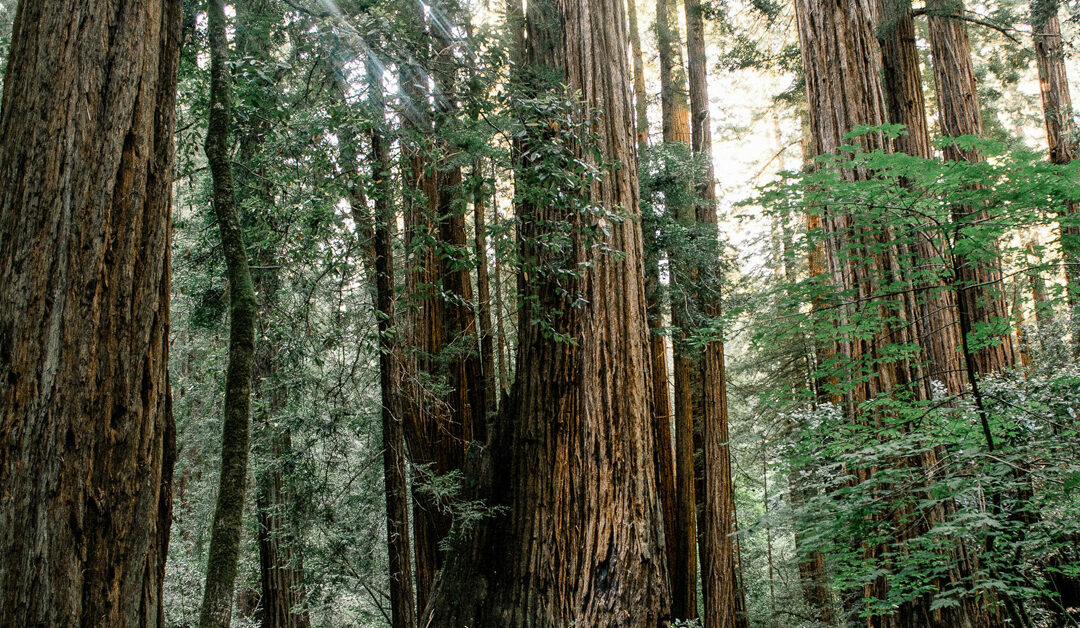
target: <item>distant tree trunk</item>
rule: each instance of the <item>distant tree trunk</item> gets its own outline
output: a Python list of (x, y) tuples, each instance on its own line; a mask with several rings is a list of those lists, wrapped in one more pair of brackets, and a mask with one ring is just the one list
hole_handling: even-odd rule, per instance
[[(704, 492), (699, 496), (702, 506), (702, 525), (699, 531), (699, 553), (701, 557), (704, 606), (704, 627), (709, 628), (743, 627), (747, 625), (744, 596), (739, 580), (740, 570), (735, 542), (736, 516), (730, 456), (723, 339), (714, 331), (706, 345), (698, 365), (702, 392), (701, 421)], [(684, 0), (687, 29), (687, 60), (692, 128), (692, 152), (705, 163), (705, 175), (699, 185), (695, 214), (707, 259), (699, 273), (699, 310), (707, 319), (702, 322), (714, 324), (721, 313), (721, 283), (719, 273), (719, 249), (712, 147), (703, 10), (699, 0)]]
[(490, 418), (486, 415), (496, 412), (498, 400), (497, 379), (495, 364), (489, 269), (485, 202), (486, 198), (485, 183), (482, 160), (478, 159), (473, 161), (472, 176), (474, 215), (474, 245), (477, 264), (477, 316), (479, 324), (480, 350), (480, 361), (483, 373), (485, 407), (481, 419), (486, 424)]
[(228, 45), (223, 3), (212, 0), (207, 3), (211, 74), (209, 118), (205, 149), (213, 180), (213, 204), (219, 228), (229, 285), (230, 313), (230, 332), (225, 394), (219, 491), (212, 525), (206, 579), (200, 615), (200, 628), (227, 627), (231, 624), (246, 489), (249, 440), (251, 383), (255, 340), (254, 335), (258, 307), (248, 263), (234, 195), (228, 144), (231, 104)]
[[(569, 88), (540, 85), (541, 93), (564, 96), (580, 91), (584, 100), (578, 114), (592, 107), (604, 112), (594, 128), (605, 163), (619, 162), (619, 169), (605, 169), (602, 180), (576, 192), (605, 207), (629, 213), (631, 217), (585, 236), (593, 219), (573, 207), (527, 202), (527, 194), (519, 204), (523, 257), (535, 274), (518, 277), (527, 309), (522, 314), (514, 391), (496, 427), (483, 474), (491, 502), (505, 506), (509, 513), (479, 522), (451, 554), (421, 624), (434, 627), (629, 626), (658, 625), (668, 617), (668, 595), (661, 516), (653, 467), (653, 442), (649, 409), (650, 380), (640, 225), (635, 219), (638, 206), (632, 111), (623, 4), (618, 0), (541, 1), (528, 3), (527, 67), (555, 69)], [(572, 245), (564, 254), (544, 246), (542, 239), (558, 233), (570, 238)], [(550, 263), (580, 269), (577, 277), (537, 271)], [(544, 125), (555, 136), (527, 143), (525, 153), (560, 137), (557, 124)], [(592, 154), (571, 138), (561, 140), (581, 159), (593, 161)], [(599, 235), (602, 246), (584, 244)], [(571, 231), (553, 231), (568, 221)], [(533, 174), (530, 185), (545, 185)]]
[(636, 5), (636, 0), (626, 0), (629, 24), (629, 35), (631, 48), (634, 94), (634, 98), (639, 155), (644, 153), (649, 144), (649, 126), (647, 114), (647, 96), (645, 90), (645, 84), (641, 40)]
[[(698, 574), (696, 552), (698, 532), (696, 522), (696, 507), (698, 499), (695, 488), (694, 453), (694, 400), (695, 376), (694, 361), (687, 350), (686, 343), (694, 315), (694, 287), (697, 276), (692, 261), (684, 250), (673, 250), (669, 252), (673, 292), (671, 303), (672, 325), (677, 331), (673, 341), (675, 451), (674, 459), (675, 493), (672, 534), (668, 537), (669, 566), (672, 590), (672, 618), (677, 619), (693, 619), (698, 617), (697, 592)], [(691, 135), (686, 82), (681, 53), (682, 39), (674, 0), (656, 0), (656, 25), (660, 72), (663, 141), (668, 144), (681, 144), (690, 147)], [(690, 234), (694, 228), (694, 206), (683, 198), (665, 198), (665, 212), (670, 220), (675, 220)], [(653, 364), (658, 362), (659, 348), (652, 348)], [(666, 376), (666, 346), (662, 374)], [(654, 367), (654, 378), (659, 374)]]
[(14, 20), (0, 116), (0, 599), (0, 626), (163, 626), (162, 587), (172, 512), (172, 470), (176, 452), (168, 379), (170, 208), (178, 56), (181, 22), (181, 3), (155, 0), (140, 3), (37, 0), (20, 2)]
[[(1031, 24), (1040, 85), (1044, 117), (1050, 160), (1056, 164), (1066, 164), (1080, 155), (1077, 142), (1074, 115), (1065, 64), (1064, 47), (1060, 31), (1057, 0), (1030, 0)], [(1061, 228), (1060, 242), (1065, 264), (1065, 275), (1068, 283), (1066, 295), (1074, 322), (1078, 322), (1076, 310), (1080, 305), (1080, 225), (1068, 225)], [(1077, 208), (1073, 206), (1068, 209), (1070, 214), (1076, 214)], [(1080, 339), (1075, 344), (1080, 347)]]
[[(915, 26), (910, 0), (882, 0), (882, 20), (877, 30), (882, 52), (884, 89), (890, 122), (905, 125), (906, 133), (895, 140), (895, 150), (927, 159), (934, 157), (928, 128), (922, 79), (916, 42)], [(952, 395), (962, 394), (966, 387), (959, 351), (958, 325), (953, 293), (944, 286), (940, 279), (944, 248), (944, 243), (927, 229), (913, 246), (913, 253), (920, 261), (920, 269), (932, 264), (936, 271), (923, 271), (927, 278), (917, 277), (913, 282), (916, 289), (912, 294), (918, 301), (913, 310), (919, 312), (920, 345), (925, 349), (928, 366), (926, 377), (941, 382)]]
[[(928, 6), (929, 38), (937, 93), (939, 121), (943, 137), (982, 136), (982, 125), (966, 23), (954, 16), (963, 12), (963, 2), (958, 0), (931, 0)], [(986, 326), (997, 329), (998, 344), (977, 349), (974, 357), (977, 373), (983, 375), (1011, 367), (1015, 360), (1008, 324), (1009, 316), (1004, 297), (999, 256), (990, 260), (982, 260), (961, 256), (954, 265), (960, 274), (953, 278), (958, 288), (956, 298), (965, 301), (957, 306), (964, 308), (971, 318), (972, 326)], [(986, 214), (980, 209), (955, 205), (952, 209), (954, 225), (959, 235), (959, 225), (968, 224)], [(961, 150), (955, 143), (944, 147), (945, 158), (951, 160), (983, 161), (977, 151)]]
[(374, 206), (374, 273), (380, 356), (379, 361), (382, 410), (383, 454), (392, 628), (412, 628), (417, 625), (413, 585), (408, 508), (408, 491), (402, 411), (401, 357), (395, 330), (397, 324), (394, 295), (395, 286), (393, 252), (393, 241), (396, 218), (392, 205), (391, 168), (389, 147), (382, 134), (382, 127), (385, 116), (381, 71), (377, 64), (370, 63), (368, 67), (370, 97), (373, 114), (378, 117), (370, 130), (372, 178), (375, 183)]

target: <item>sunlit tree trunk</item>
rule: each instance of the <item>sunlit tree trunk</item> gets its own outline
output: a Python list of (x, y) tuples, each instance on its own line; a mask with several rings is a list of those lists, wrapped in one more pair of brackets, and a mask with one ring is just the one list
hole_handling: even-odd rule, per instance
[[(1066, 164), (1079, 156), (1075, 122), (1065, 63), (1064, 44), (1061, 36), (1057, 0), (1030, 0), (1031, 23), (1050, 160), (1056, 164)], [(1075, 321), (1077, 308), (1080, 303), (1080, 225), (1067, 225), (1061, 228), (1060, 242), (1065, 262), (1065, 273), (1068, 284), (1066, 294)], [(1070, 208), (1070, 214), (1075, 214), (1076, 206)], [(1076, 346), (1080, 347), (1080, 341), (1075, 341)]]
[[(661, 514), (655, 479), (649, 397), (651, 390), (636, 169), (625, 17), (620, 0), (574, 0), (529, 2), (525, 62), (530, 68), (553, 68), (570, 90), (547, 84), (531, 85), (536, 94), (564, 97), (579, 91), (584, 101), (577, 116), (587, 107), (601, 110), (602, 119), (593, 129), (605, 163), (619, 162), (619, 169), (604, 168), (603, 179), (578, 192), (600, 207), (628, 212), (630, 220), (607, 225), (602, 234), (591, 231), (591, 219), (575, 207), (530, 203), (525, 196), (519, 204), (523, 258), (534, 274), (519, 276), (524, 304), (513, 393), (497, 424), (492, 443), (474, 471), (487, 487), (488, 502), (505, 506), (506, 514), (479, 522), (452, 553), (420, 625), (437, 627), (618, 626), (658, 625), (667, 618), (669, 606)], [(557, 140), (560, 125), (547, 123), (552, 138), (525, 140), (524, 153)], [(543, 245), (543, 237), (570, 237), (571, 249), (562, 254)], [(541, 272), (548, 262), (580, 269), (577, 277)], [(568, 222), (572, 232), (553, 233), (554, 224)], [(591, 151), (576, 147), (577, 158), (592, 161)], [(604, 246), (584, 245), (598, 234)]]
[[(954, 16), (963, 12), (963, 2), (951, 0), (932, 0), (928, 5), (928, 31), (937, 95), (939, 122), (943, 137), (982, 136), (982, 124), (966, 23)], [(954, 264), (959, 274), (953, 278), (958, 288), (956, 297), (958, 310), (962, 309), (970, 318), (973, 329), (984, 326), (995, 330), (996, 343), (976, 349), (974, 357), (977, 373), (981, 375), (1000, 371), (1014, 365), (1014, 355), (1009, 329), (1009, 319), (1001, 277), (1000, 258), (995, 255), (991, 260), (975, 259), (961, 255)], [(967, 224), (986, 215), (981, 209), (954, 205), (952, 209), (954, 225)], [(953, 142), (944, 147), (944, 158), (954, 160), (980, 161), (984, 158), (974, 150), (963, 150)]]
[[(699, 537), (704, 605), (704, 624), (707, 628), (746, 626), (744, 595), (739, 581), (740, 570), (735, 542), (736, 517), (730, 457), (724, 349), (721, 337), (714, 330), (704, 347), (698, 366), (702, 398), (700, 419), (701, 427), (703, 474)], [(685, 0), (688, 80), (691, 114), (693, 154), (704, 162), (705, 175), (699, 184), (695, 214), (703, 244), (703, 267), (699, 269), (698, 296), (699, 310), (710, 324), (721, 314), (721, 286), (714, 174), (703, 9), (699, 0)]]
[(181, 18), (181, 3), (152, 0), (140, 3), (36, 0), (20, 2), (14, 20), (0, 116), (0, 600), (0, 626), (163, 626), (162, 587), (172, 511), (172, 471), (176, 443), (168, 385), (170, 210), (177, 73)]

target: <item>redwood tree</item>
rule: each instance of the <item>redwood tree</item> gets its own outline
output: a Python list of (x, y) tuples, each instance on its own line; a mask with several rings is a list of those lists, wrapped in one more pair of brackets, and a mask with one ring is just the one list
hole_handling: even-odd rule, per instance
[[(473, 477), (485, 483), (488, 501), (507, 510), (475, 525), (452, 552), (420, 625), (427, 626), (635, 626), (660, 624), (668, 615), (668, 594), (661, 515), (656, 488), (648, 397), (651, 391), (636, 170), (624, 7), (620, 0), (531, 1), (528, 6), (525, 60), (531, 76), (519, 110), (529, 118), (517, 186), (530, 193), (519, 196), (523, 268), (519, 278), (524, 303), (514, 390), (497, 423), (487, 457), (478, 455)], [(579, 165), (593, 164), (599, 178), (578, 186)], [(579, 131), (595, 108), (602, 112), (586, 134)], [(627, 217), (616, 221), (603, 216), (609, 211)], [(571, 112), (571, 129), (559, 111)], [(591, 142), (603, 160), (597, 164)], [(552, 238), (567, 246), (551, 247)]]
[(163, 626), (161, 594), (171, 515), (171, 479), (175, 448), (167, 375), (169, 310), (170, 204), (181, 2), (154, 0), (138, 3), (40, 0), (19, 3), (13, 27), (0, 123), (0, 626)]

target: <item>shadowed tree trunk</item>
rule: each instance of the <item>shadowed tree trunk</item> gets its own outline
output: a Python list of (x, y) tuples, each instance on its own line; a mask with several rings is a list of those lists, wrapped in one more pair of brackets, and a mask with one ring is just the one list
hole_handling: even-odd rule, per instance
[[(434, 627), (617, 626), (657, 625), (668, 616), (668, 593), (661, 516), (653, 467), (653, 442), (648, 398), (651, 393), (640, 226), (635, 218), (638, 208), (632, 109), (623, 6), (619, 0), (530, 1), (527, 14), (526, 68), (555, 70), (572, 94), (579, 91), (585, 102), (574, 106), (577, 120), (587, 108), (599, 108), (603, 116), (593, 128), (605, 163), (620, 162), (619, 169), (602, 166), (603, 179), (563, 196), (564, 179), (538, 176), (561, 165), (523, 166), (516, 183), (556, 198), (584, 198), (605, 209), (626, 212), (630, 218), (595, 231), (593, 213), (555, 203), (532, 203), (525, 194), (519, 204), (524, 270), (519, 278), (524, 303), (514, 390), (496, 425), (492, 442), (471, 471), (483, 484), (490, 503), (505, 506), (507, 512), (477, 523), (452, 551), (421, 624)], [(541, 132), (522, 143), (525, 156), (558, 142), (579, 159), (593, 161), (592, 153), (541, 113)], [(541, 98), (567, 96), (563, 89), (544, 83), (534, 93)], [(569, 249), (555, 250), (542, 244), (549, 237), (568, 238)], [(578, 269), (573, 277), (550, 269), (552, 265)]]
[(231, 623), (247, 479), (252, 371), (257, 304), (237, 211), (230, 164), (228, 137), (231, 114), (229, 55), (224, 7), (218, 0), (209, 0), (207, 7), (211, 71), (209, 118), (205, 149), (213, 180), (213, 204), (219, 229), (229, 286), (230, 316), (230, 331), (222, 432), (220, 480), (211, 533), (205, 585), (199, 621), (201, 628), (228, 627)]
[(163, 626), (162, 587), (172, 508), (172, 473), (176, 442), (167, 378), (169, 307), (169, 225), (178, 56), (181, 22), (181, 3), (155, 0), (139, 3), (36, 0), (20, 2), (14, 20), (0, 116), (0, 626)]
[(397, 323), (394, 298), (393, 236), (396, 219), (392, 204), (391, 169), (389, 146), (382, 134), (382, 124), (385, 119), (382, 74), (377, 64), (369, 63), (368, 70), (371, 109), (377, 120), (370, 130), (374, 206), (374, 275), (379, 334), (380, 356), (379, 362), (382, 403), (383, 460), (384, 466), (392, 628), (412, 628), (417, 624), (412, 574), (408, 508), (408, 493), (402, 417), (401, 356), (395, 332)]
[[(700, 420), (703, 491), (698, 497), (701, 504), (701, 523), (699, 531), (699, 552), (702, 571), (702, 591), (704, 600), (704, 627), (709, 628), (745, 627), (746, 623), (744, 595), (739, 580), (740, 570), (734, 536), (736, 529), (736, 515), (730, 459), (724, 347), (719, 332), (713, 329), (699, 359), (698, 372), (702, 397)], [(684, 0), (687, 29), (687, 59), (692, 135), (692, 151), (704, 164), (705, 174), (698, 186), (695, 219), (703, 241), (698, 300), (700, 313), (706, 318), (702, 322), (712, 327), (721, 313), (721, 288), (714, 174), (703, 9), (699, 0)]]

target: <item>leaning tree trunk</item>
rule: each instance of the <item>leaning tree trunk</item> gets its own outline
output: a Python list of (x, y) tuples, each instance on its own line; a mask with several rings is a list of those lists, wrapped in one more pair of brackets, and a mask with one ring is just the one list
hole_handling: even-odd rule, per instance
[[(1040, 85), (1045, 124), (1050, 160), (1056, 164), (1066, 164), (1080, 155), (1077, 140), (1064, 54), (1064, 45), (1061, 36), (1057, 0), (1030, 0), (1031, 24)], [(1066, 293), (1074, 324), (1078, 322), (1076, 309), (1080, 306), (1080, 225), (1064, 225), (1061, 230), (1060, 242), (1065, 264), (1065, 275), (1068, 283)], [(1075, 221), (1077, 208), (1073, 205), (1069, 210), (1070, 218)], [(1080, 348), (1080, 339), (1073, 343)]]
[[(730, 457), (724, 349), (721, 337), (708, 338), (698, 365), (701, 391), (701, 424), (703, 491), (699, 497), (701, 504), (701, 528), (699, 532), (699, 553), (701, 557), (704, 610), (704, 627), (709, 628), (744, 627), (746, 623), (744, 595), (739, 580), (740, 570), (735, 542), (736, 516)], [(705, 172), (698, 189), (695, 217), (708, 261), (700, 270), (698, 304), (705, 323), (711, 323), (721, 314), (718, 232), (713, 162), (703, 9), (699, 0), (685, 0), (684, 5), (687, 28), (687, 60), (692, 132), (692, 152), (704, 162)]]
[(0, 118), (0, 548), (0, 626), (162, 626), (162, 586), (172, 507), (171, 481), (176, 446), (167, 379), (169, 305), (169, 223), (178, 56), (181, 22), (181, 3), (150, 0), (141, 3), (38, 0), (19, 3), (13, 26)]
[(213, 204), (219, 228), (229, 287), (230, 313), (230, 331), (225, 393), (219, 490), (212, 524), (204, 594), (200, 614), (200, 628), (227, 627), (231, 624), (246, 489), (250, 417), (251, 379), (253, 363), (255, 326), (258, 305), (249, 268), (234, 195), (228, 144), (231, 104), (228, 46), (224, 4), (211, 0), (207, 4), (211, 73), (209, 117), (205, 149), (213, 181)]
[[(951, 0), (934, 0), (929, 3), (928, 30), (937, 95), (939, 119), (942, 135), (947, 138), (982, 135), (982, 124), (966, 23), (953, 15), (963, 12), (963, 2)], [(1003, 370), (1012, 366), (1015, 358), (1009, 331), (1009, 316), (1004, 297), (1000, 264), (994, 243), (994, 254), (990, 260), (962, 256), (953, 263), (959, 274), (952, 278), (957, 287), (957, 307), (967, 312), (973, 327), (982, 326), (997, 330), (998, 343), (976, 349), (974, 357), (977, 373), (982, 375)], [(954, 226), (960, 238), (958, 225), (969, 224), (986, 215), (981, 209), (956, 205), (952, 209)], [(955, 144), (947, 144), (944, 149), (945, 158), (951, 160), (981, 161), (983, 157), (973, 150), (963, 150)]]
[[(451, 554), (420, 625), (453, 627), (554, 626), (636, 626), (660, 624), (668, 616), (668, 594), (661, 515), (654, 476), (647, 333), (633, 128), (623, 6), (620, 0), (531, 1), (528, 6), (526, 65), (552, 68), (566, 86), (537, 85), (540, 98), (564, 98), (580, 92), (584, 102), (573, 106), (578, 123), (585, 112), (599, 108), (602, 116), (592, 129), (605, 164), (602, 179), (582, 187), (544, 174), (566, 167), (553, 162), (531, 167), (525, 158), (516, 183), (531, 189), (519, 205), (524, 268), (519, 278), (524, 303), (514, 393), (499, 417), (486, 460), (478, 456), (490, 502), (504, 506), (508, 513), (478, 522)], [(558, 146), (586, 164), (595, 158), (581, 136), (539, 113), (539, 124), (523, 144), (524, 155)], [(597, 225), (591, 208), (628, 213), (629, 219)], [(561, 201), (536, 204), (536, 194)], [(570, 248), (543, 246), (553, 238)], [(569, 277), (560, 269), (576, 269)]]

